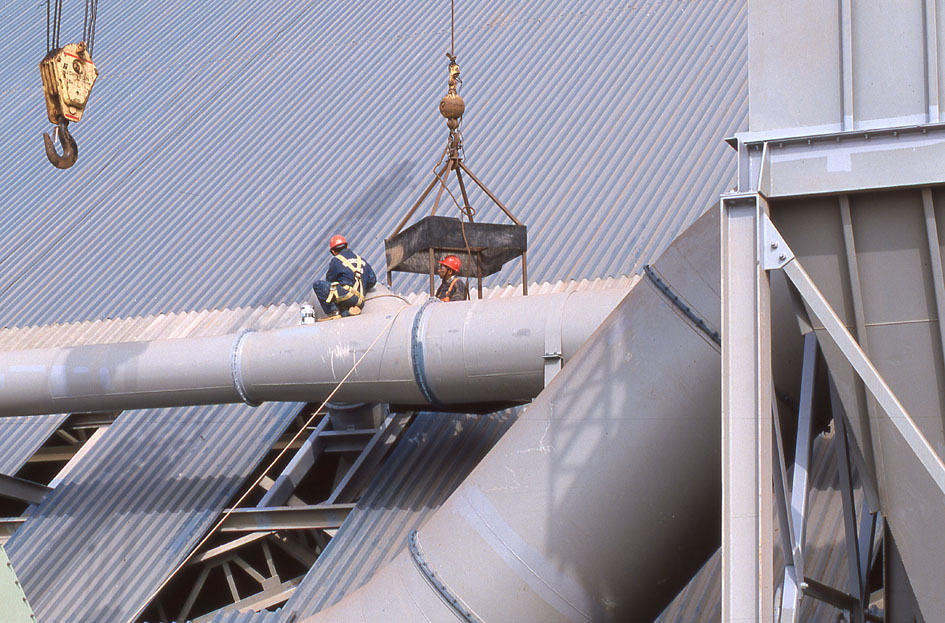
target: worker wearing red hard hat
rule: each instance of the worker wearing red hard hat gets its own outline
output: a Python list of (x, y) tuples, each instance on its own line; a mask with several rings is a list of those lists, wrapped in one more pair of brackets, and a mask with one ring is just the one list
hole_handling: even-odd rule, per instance
[(330, 261), (325, 280), (318, 280), (313, 283), (313, 289), (327, 319), (360, 314), (366, 292), (376, 285), (376, 275), (369, 263), (348, 248), (348, 242), (343, 235), (335, 235), (330, 238), (329, 247), (333, 257)]
[(441, 281), (435, 296), (442, 301), (460, 301), (469, 299), (467, 285), (458, 275), (462, 267), (460, 259), (455, 255), (448, 255), (438, 262), (437, 274), (441, 277)]

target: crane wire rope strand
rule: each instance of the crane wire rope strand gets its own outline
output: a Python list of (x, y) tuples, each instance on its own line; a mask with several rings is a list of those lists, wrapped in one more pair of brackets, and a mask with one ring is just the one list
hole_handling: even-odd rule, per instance
[(95, 32), (95, 28), (97, 17), (98, 0), (86, 0), (86, 6), (84, 23), (83, 28), (83, 40), (86, 44), (90, 56), (92, 55)]
[(363, 359), (367, 356), (391, 327), (405, 307), (410, 305), (405, 305), (392, 315), (390, 320), (344, 376), (321, 404), (312, 414), (305, 423), (263, 471), (260, 475), (230, 507), (226, 509), (220, 518), (190, 552), (174, 569), (158, 587), (152, 591), (148, 597), (128, 621), (132, 622), (137, 620), (157, 596), (192, 558), (200, 549), (218, 530), (225, 521), (262, 481), (283, 456), (301, 436), (317, 417), (354, 372)]
[(51, 0), (47, 0), (47, 53), (59, 47), (59, 33), (61, 21), (62, 4), (62, 0), (55, 0), (54, 6)]
[[(62, 17), (62, 0), (55, 0), (55, 5), (52, 4), (53, 0), (47, 0), (46, 47), (48, 53), (59, 48)], [(90, 55), (93, 51), (98, 5), (98, 0), (86, 0), (82, 36)]]
[[(466, 234), (464, 223), (464, 217), (468, 217), (471, 222), (475, 211), (473, 207), (468, 205), (460, 206), (448, 188), (446, 189), (460, 213), (461, 232), (469, 259), (472, 261), (472, 254)], [(451, 49), (450, 54), (452, 59), (455, 59), (455, 0), (450, 0), (451, 8)], [(462, 151), (462, 158), (465, 159), (465, 147), (462, 133), (463, 117), (460, 117), (458, 126), (454, 133), (458, 135), (457, 139), (458, 143), (458, 151)], [(462, 78), (457, 76), (457, 93), (462, 88)], [(467, 294), (467, 298), (469, 298), (469, 275), (467, 274), (465, 282)], [(456, 172), (458, 180), (460, 175), (458, 167)]]

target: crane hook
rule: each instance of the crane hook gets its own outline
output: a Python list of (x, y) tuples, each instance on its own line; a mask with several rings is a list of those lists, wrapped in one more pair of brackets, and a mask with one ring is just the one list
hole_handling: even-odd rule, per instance
[(43, 138), (47, 157), (54, 166), (60, 169), (67, 169), (74, 165), (77, 160), (78, 154), (78, 150), (76, 142), (69, 132), (68, 127), (69, 121), (60, 116), (58, 121), (57, 128), (58, 139), (62, 147), (63, 152), (61, 156), (56, 151), (53, 140), (48, 133), (43, 133)]

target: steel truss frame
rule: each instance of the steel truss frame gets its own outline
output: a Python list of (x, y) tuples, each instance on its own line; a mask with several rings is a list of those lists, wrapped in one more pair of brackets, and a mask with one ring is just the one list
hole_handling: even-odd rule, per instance
[(810, 435), (810, 401), (812, 395), (817, 339), (812, 331), (806, 335), (795, 473), (789, 494), (772, 392), (769, 271), (781, 269), (812, 317), (825, 328), (820, 338), (829, 340), (844, 356), (878, 405), (877, 417), (886, 418), (902, 437), (910, 451), (945, 496), (945, 465), (798, 261), (769, 218), (767, 197), (760, 192), (726, 194), (721, 201), (722, 297), (722, 528), (722, 621), (774, 621), (774, 586), (772, 554), (773, 508), (778, 507), (786, 564), (779, 610), (781, 621), (795, 621), (802, 593), (850, 611), (855, 622), (865, 621), (867, 563), (879, 519), (863, 510), (857, 530), (847, 439), (848, 427), (831, 386), (838, 441), (848, 562), (851, 580), (848, 592), (825, 586), (804, 575), (804, 543)]
[[(378, 427), (332, 430), (333, 418), (327, 413), (317, 422), (306, 440), (292, 445), (296, 452), (275, 479), (263, 477), (258, 486), (265, 491), (254, 507), (229, 509), (227, 517), (218, 530), (222, 533), (241, 533), (231, 540), (196, 554), (187, 563), (187, 567), (201, 566), (200, 571), (174, 621), (188, 618), (211, 573), (224, 573), (232, 601), (230, 605), (194, 619), (195, 623), (212, 618), (224, 610), (260, 610), (283, 603), (294, 593), (303, 576), (287, 578), (280, 574), (270, 548), (272, 544), (305, 567), (310, 568), (354, 507), (354, 501), (376, 473), (384, 457), (412, 420), (415, 412), (388, 412), (385, 408), (381, 414), (382, 419)], [(296, 488), (322, 456), (340, 453), (351, 458), (340, 462), (330, 496), (320, 504), (312, 505), (295, 496)], [(238, 589), (235, 574), (237, 570), (254, 581), (260, 590), (250, 595)], [(162, 621), (171, 621), (159, 595), (152, 603)], [(247, 559), (260, 552), (267, 567), (262, 570), (254, 567)], [(285, 440), (280, 440), (274, 448), (285, 447)]]

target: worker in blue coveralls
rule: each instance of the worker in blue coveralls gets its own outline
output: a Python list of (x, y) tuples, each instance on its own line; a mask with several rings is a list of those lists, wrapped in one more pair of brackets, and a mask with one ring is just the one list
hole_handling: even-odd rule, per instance
[(325, 280), (316, 280), (313, 285), (314, 292), (326, 316), (325, 320), (356, 315), (360, 314), (365, 298), (365, 292), (376, 285), (376, 274), (368, 262), (349, 249), (347, 240), (342, 235), (334, 235), (330, 240), (330, 251), (333, 257), (329, 264)]

